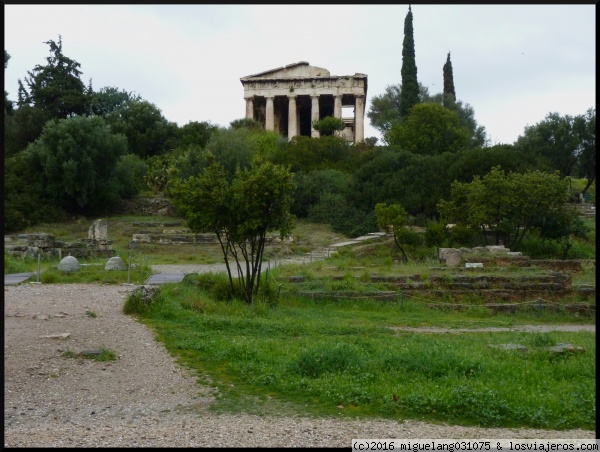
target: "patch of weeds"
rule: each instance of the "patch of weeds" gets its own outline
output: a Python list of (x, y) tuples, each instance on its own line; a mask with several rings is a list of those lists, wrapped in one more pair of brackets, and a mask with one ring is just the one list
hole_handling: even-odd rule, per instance
[(94, 349), (84, 350), (80, 352), (75, 352), (71, 350), (66, 350), (62, 352), (62, 355), (68, 358), (78, 358), (89, 359), (101, 362), (115, 361), (117, 358), (116, 352), (104, 347), (100, 349)]
[(77, 353), (71, 350), (66, 350), (62, 351), (62, 356), (69, 358), (75, 358), (77, 357)]
[(98, 315), (94, 312), (90, 310), (86, 310), (85, 314), (87, 317), (96, 318), (97, 316)]
[(529, 342), (532, 346), (541, 348), (544, 347), (555, 346), (557, 343), (555, 339), (550, 334), (546, 333), (534, 333), (529, 336)]

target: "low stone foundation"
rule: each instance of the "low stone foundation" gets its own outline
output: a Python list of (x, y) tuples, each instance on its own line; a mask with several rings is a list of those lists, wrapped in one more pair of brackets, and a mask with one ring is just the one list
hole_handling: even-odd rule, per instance
[(29, 258), (36, 258), (39, 254), (45, 259), (58, 260), (69, 255), (78, 258), (87, 258), (91, 256), (98, 257), (112, 257), (117, 254), (112, 248), (112, 241), (106, 240), (82, 239), (78, 242), (70, 242), (58, 241), (52, 234), (39, 233), (37, 234), (19, 234), (16, 238), (12, 236), (5, 236), (5, 251), (10, 257)]

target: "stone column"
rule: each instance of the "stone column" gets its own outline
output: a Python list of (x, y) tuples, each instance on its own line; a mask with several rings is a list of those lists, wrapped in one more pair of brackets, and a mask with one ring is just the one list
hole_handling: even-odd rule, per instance
[(355, 97), (355, 124), (354, 143), (364, 141), (364, 95), (359, 95)]
[(319, 119), (319, 97), (320, 96), (316, 95), (315, 96), (311, 96), (312, 103), (311, 114), (311, 137), (316, 138), (320, 137), (320, 133), (312, 127), (312, 122), (314, 121), (318, 121)]
[(334, 102), (334, 116), (341, 119), (342, 117), (342, 95), (335, 95)]
[(266, 108), (265, 129), (268, 131), (274, 131), (274, 98), (275, 97), (271, 96), (270, 97), (266, 97)]
[(297, 117), (296, 96), (291, 94), (288, 98), (289, 103), (288, 122), (288, 140), (290, 140), (297, 135)]
[[(334, 100), (334, 117), (339, 118), (337, 119), (342, 119), (342, 95), (335, 95)], [(336, 130), (335, 135), (340, 137), (343, 136), (344, 132), (343, 130), (341, 131), (337, 131)]]
[(250, 98), (246, 98), (246, 109), (245, 118), (248, 119), (254, 119), (254, 110), (253, 99), (251, 96)]

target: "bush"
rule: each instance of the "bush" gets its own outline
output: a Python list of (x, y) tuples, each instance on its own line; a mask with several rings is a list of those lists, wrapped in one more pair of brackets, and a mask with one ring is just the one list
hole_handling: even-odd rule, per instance
[(150, 305), (158, 299), (160, 293), (158, 287), (153, 287), (141, 286), (128, 296), (123, 307), (123, 312), (128, 315), (131, 314), (142, 314), (147, 310)]
[(473, 247), (477, 246), (481, 244), (481, 231), (458, 224), (455, 224), (450, 230), (450, 235), (448, 243), (450, 247)]
[(217, 301), (227, 301), (235, 299), (245, 299), (244, 294), (240, 286), (234, 283), (234, 287), (232, 289), (227, 273), (205, 273), (203, 274), (199, 274), (192, 278), (190, 282), (208, 293)]
[(443, 222), (435, 220), (431, 220), (426, 223), (426, 226), (424, 239), (426, 247), (444, 247), (449, 237), (449, 231), (447, 227)]
[(24, 260), (11, 257), (6, 254), (4, 256), (4, 274), (26, 273), (31, 271), (31, 265)]

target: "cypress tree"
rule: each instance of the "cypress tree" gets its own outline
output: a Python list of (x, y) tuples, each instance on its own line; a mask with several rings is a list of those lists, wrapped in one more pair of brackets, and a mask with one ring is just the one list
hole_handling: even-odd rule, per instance
[(415, 54), (413, 28), (413, 17), (410, 6), (404, 22), (404, 36), (402, 54), (401, 83), (402, 86), (401, 91), (400, 114), (402, 118), (406, 118), (409, 114), (412, 107), (416, 104), (420, 102), (419, 95), (419, 87), (417, 77), (417, 69), (415, 59)]
[(446, 62), (443, 67), (443, 82), (444, 86), (443, 91), (443, 105), (447, 107), (448, 101), (452, 102), (456, 100), (455, 87), (454, 88), (453, 73), (452, 64), (450, 58), (450, 52), (448, 52), (447, 58)]

